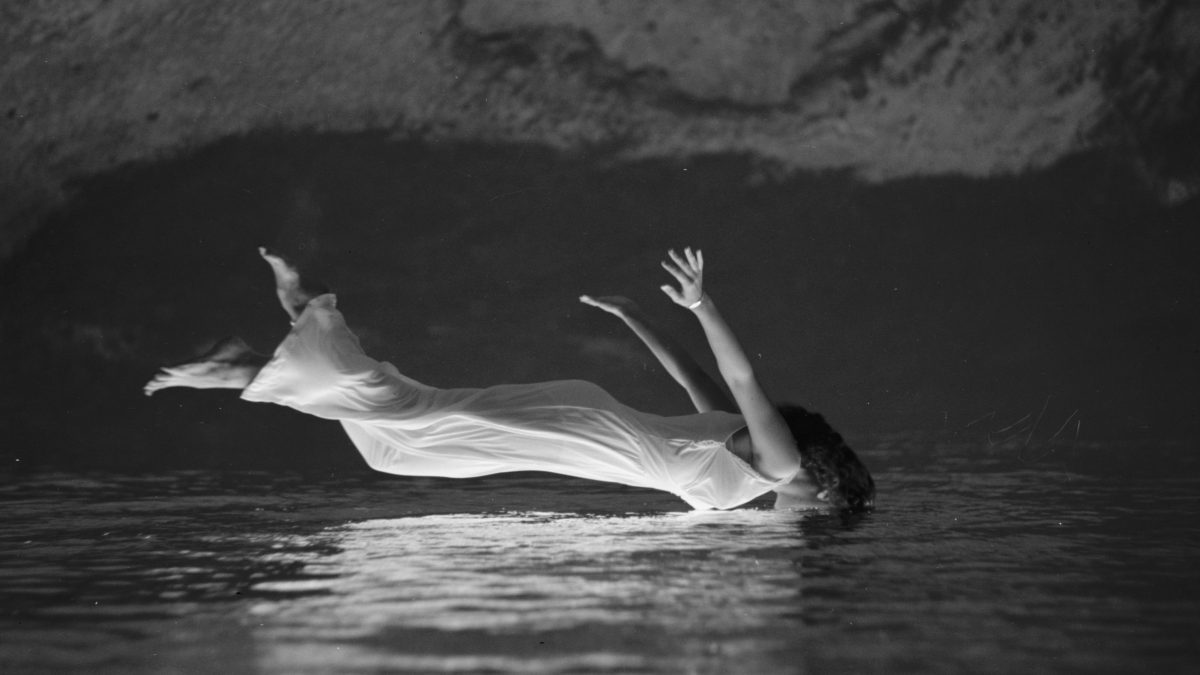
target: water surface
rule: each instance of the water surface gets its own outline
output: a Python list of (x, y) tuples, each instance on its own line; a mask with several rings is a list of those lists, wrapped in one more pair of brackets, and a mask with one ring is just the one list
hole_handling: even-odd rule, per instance
[(856, 517), (769, 510), (769, 502), (731, 512), (692, 512), (670, 495), (533, 474), (454, 482), (369, 475), (314, 475), (205, 471), (128, 475), (58, 472), (9, 473), (0, 491), (5, 517), (0, 525), (0, 668), (5, 672), (247, 672), (280, 673), (435, 672), (805, 673), (842, 672), (1188, 672), (1199, 660), (1200, 592), (1200, 479), (1190, 446), (1077, 445), (1055, 449), (907, 439), (877, 441), (862, 452), (876, 472), (881, 497), (876, 512)]

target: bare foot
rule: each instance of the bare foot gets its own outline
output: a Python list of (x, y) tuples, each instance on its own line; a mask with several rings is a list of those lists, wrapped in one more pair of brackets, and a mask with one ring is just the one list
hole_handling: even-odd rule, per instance
[(219, 341), (212, 349), (197, 358), (181, 364), (164, 368), (144, 386), (144, 392), (148, 397), (159, 390), (171, 387), (183, 387), (200, 389), (221, 388), (243, 389), (248, 385), (266, 362), (267, 357), (253, 351), (244, 341), (237, 337), (229, 337)]
[(294, 322), (309, 302), (313, 297), (327, 291), (323, 289), (317, 290), (310, 290), (303, 285), (300, 275), (296, 267), (288, 262), (281, 256), (264, 247), (259, 247), (259, 253), (268, 263), (271, 267), (275, 277), (277, 295), (284, 309)]

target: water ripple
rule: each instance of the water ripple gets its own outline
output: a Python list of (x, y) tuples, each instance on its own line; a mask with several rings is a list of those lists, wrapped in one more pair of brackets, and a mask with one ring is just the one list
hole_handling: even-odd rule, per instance
[(1032, 465), (1002, 449), (918, 444), (881, 446), (873, 458), (882, 494), (877, 512), (857, 516), (748, 509), (723, 513), (688, 513), (671, 496), (528, 474), (466, 482), (203, 472), (140, 476), (48, 474), (9, 477), (0, 483), (6, 518), (0, 524), (0, 668), (7, 672), (262, 672), (266, 673), (473, 672), (1062, 672), (1174, 671), (1196, 660), (1200, 610), (1196, 606), (1200, 478), (1192, 460), (1173, 462), (1144, 448), (1094, 447), (1058, 452), (1054, 462)]

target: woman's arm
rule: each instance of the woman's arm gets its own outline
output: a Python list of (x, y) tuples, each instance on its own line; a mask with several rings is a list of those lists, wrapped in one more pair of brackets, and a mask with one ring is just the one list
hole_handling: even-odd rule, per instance
[(730, 412), (738, 412), (736, 405), (685, 349), (650, 320), (632, 300), (619, 296), (608, 296), (597, 298), (585, 295), (580, 297), (580, 301), (617, 316), (641, 339), (671, 376), (684, 388), (698, 411), (703, 412), (715, 410)]
[(761, 473), (776, 479), (785, 479), (795, 475), (801, 468), (799, 452), (794, 438), (783, 419), (758, 382), (750, 362), (732, 330), (721, 315), (712, 299), (703, 290), (703, 257), (701, 252), (686, 248), (684, 257), (669, 250), (670, 260), (661, 264), (681, 284), (678, 290), (667, 284), (661, 288), (674, 302), (692, 311), (703, 328), (723, 378), (730, 389), (749, 429), (755, 466)]

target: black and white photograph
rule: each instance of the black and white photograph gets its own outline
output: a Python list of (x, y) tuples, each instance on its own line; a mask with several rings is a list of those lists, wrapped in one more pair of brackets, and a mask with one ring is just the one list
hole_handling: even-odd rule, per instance
[(6, 675), (485, 673), (492, 674), (1193, 673), (1200, 669), (1200, 22), (1200, 2), (1178, 0), (0, 0), (0, 671)]

